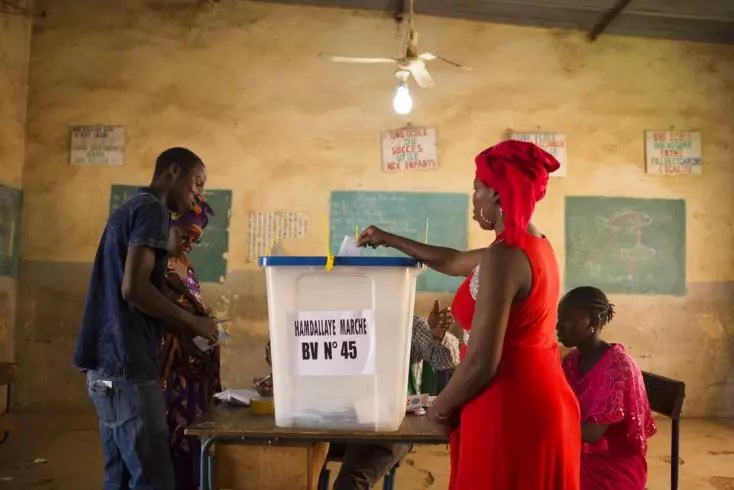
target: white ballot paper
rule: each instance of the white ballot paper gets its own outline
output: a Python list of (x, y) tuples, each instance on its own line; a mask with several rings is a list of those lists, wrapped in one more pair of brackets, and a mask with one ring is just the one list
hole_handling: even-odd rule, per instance
[(357, 257), (361, 255), (361, 247), (358, 246), (357, 242), (354, 238), (349, 236), (345, 236), (343, 241), (337, 254), (337, 256), (350, 257)]
[(231, 404), (248, 406), (252, 399), (259, 399), (261, 398), (255, 390), (249, 389), (228, 389), (219, 393), (213, 394), (214, 398), (224, 401)]
[(290, 255), (285, 251), (281, 240), (277, 240), (271, 248), (269, 254), (269, 256), (286, 256)]
[(193, 338), (193, 341), (197, 348), (204, 352), (205, 352), (222, 343), (229, 338), (229, 334), (221, 329), (218, 334), (218, 337), (216, 342), (210, 345), (207, 339), (203, 337), (199, 336)]

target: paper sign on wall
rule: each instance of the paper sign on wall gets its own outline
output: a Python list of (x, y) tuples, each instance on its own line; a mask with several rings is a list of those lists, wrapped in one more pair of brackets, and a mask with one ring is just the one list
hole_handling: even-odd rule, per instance
[(650, 174), (665, 174), (674, 175), (679, 174), (698, 175), (702, 173), (701, 131), (670, 131), (645, 131), (645, 139), (646, 171)]
[(566, 176), (567, 170), (566, 135), (558, 133), (538, 132), (513, 132), (510, 139), (521, 141), (525, 141), (533, 143), (552, 155), (557, 159), (560, 164), (559, 169), (549, 175), (551, 176), (558, 177)]
[(375, 335), (373, 310), (359, 310), (355, 311), (304, 311), (289, 315), (289, 325), (293, 348), (294, 374), (304, 376), (325, 376), (370, 375), (375, 373)]
[(409, 127), (403, 129), (384, 131), (381, 134), (382, 160), (384, 171), (397, 171), (419, 169), (432, 169), (437, 167), (436, 154), (436, 133), (435, 128), (427, 128)]
[(308, 230), (308, 216), (302, 213), (286, 212), (253, 212), (248, 214), (248, 260), (255, 263), (258, 258), (269, 254), (275, 241), (287, 238), (299, 238), (305, 236)]
[(125, 138), (125, 126), (97, 125), (81, 125), (71, 127), (71, 144), (70, 161), (71, 165), (96, 165), (107, 166), (124, 164)]

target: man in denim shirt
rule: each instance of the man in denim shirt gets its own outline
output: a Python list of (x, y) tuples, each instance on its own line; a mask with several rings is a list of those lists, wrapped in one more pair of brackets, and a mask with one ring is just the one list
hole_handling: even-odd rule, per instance
[(158, 358), (163, 325), (185, 325), (190, 335), (200, 335), (211, 340), (217, 337), (216, 320), (194, 316), (170, 302), (161, 293), (164, 283), (171, 212), (181, 213), (189, 209), (202, 192), (206, 179), (206, 168), (198, 156), (185, 148), (173, 148), (163, 152), (157, 159), (151, 186), (142, 189), (110, 216), (96, 253), (73, 365), (86, 373), (88, 392), (98, 414), (104, 459), (104, 489), (173, 490), (174, 482), (169, 450), (164, 398), (159, 382), (160, 371)]

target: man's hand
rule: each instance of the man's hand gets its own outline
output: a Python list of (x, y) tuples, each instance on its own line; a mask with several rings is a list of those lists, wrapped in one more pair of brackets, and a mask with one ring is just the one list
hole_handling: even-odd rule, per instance
[(427, 322), (431, 331), (433, 338), (437, 340), (442, 340), (446, 333), (453, 323), (453, 319), (450, 307), (441, 308), (438, 300), (436, 300), (430, 313), (427, 318)]
[(192, 316), (190, 326), (195, 334), (208, 340), (210, 344), (217, 341), (219, 332), (218, 327), (219, 321), (212, 318), (201, 316)]

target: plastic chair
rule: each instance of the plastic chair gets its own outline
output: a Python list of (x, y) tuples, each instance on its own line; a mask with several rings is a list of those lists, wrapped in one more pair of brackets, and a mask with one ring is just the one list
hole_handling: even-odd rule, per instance
[(643, 377), (649, 402), (653, 411), (666, 416), (670, 418), (672, 423), (671, 438), (671, 465), (670, 474), (671, 490), (678, 490), (679, 455), (679, 443), (680, 417), (683, 403), (685, 396), (685, 383), (681, 381), (671, 379), (658, 375), (642, 371)]

